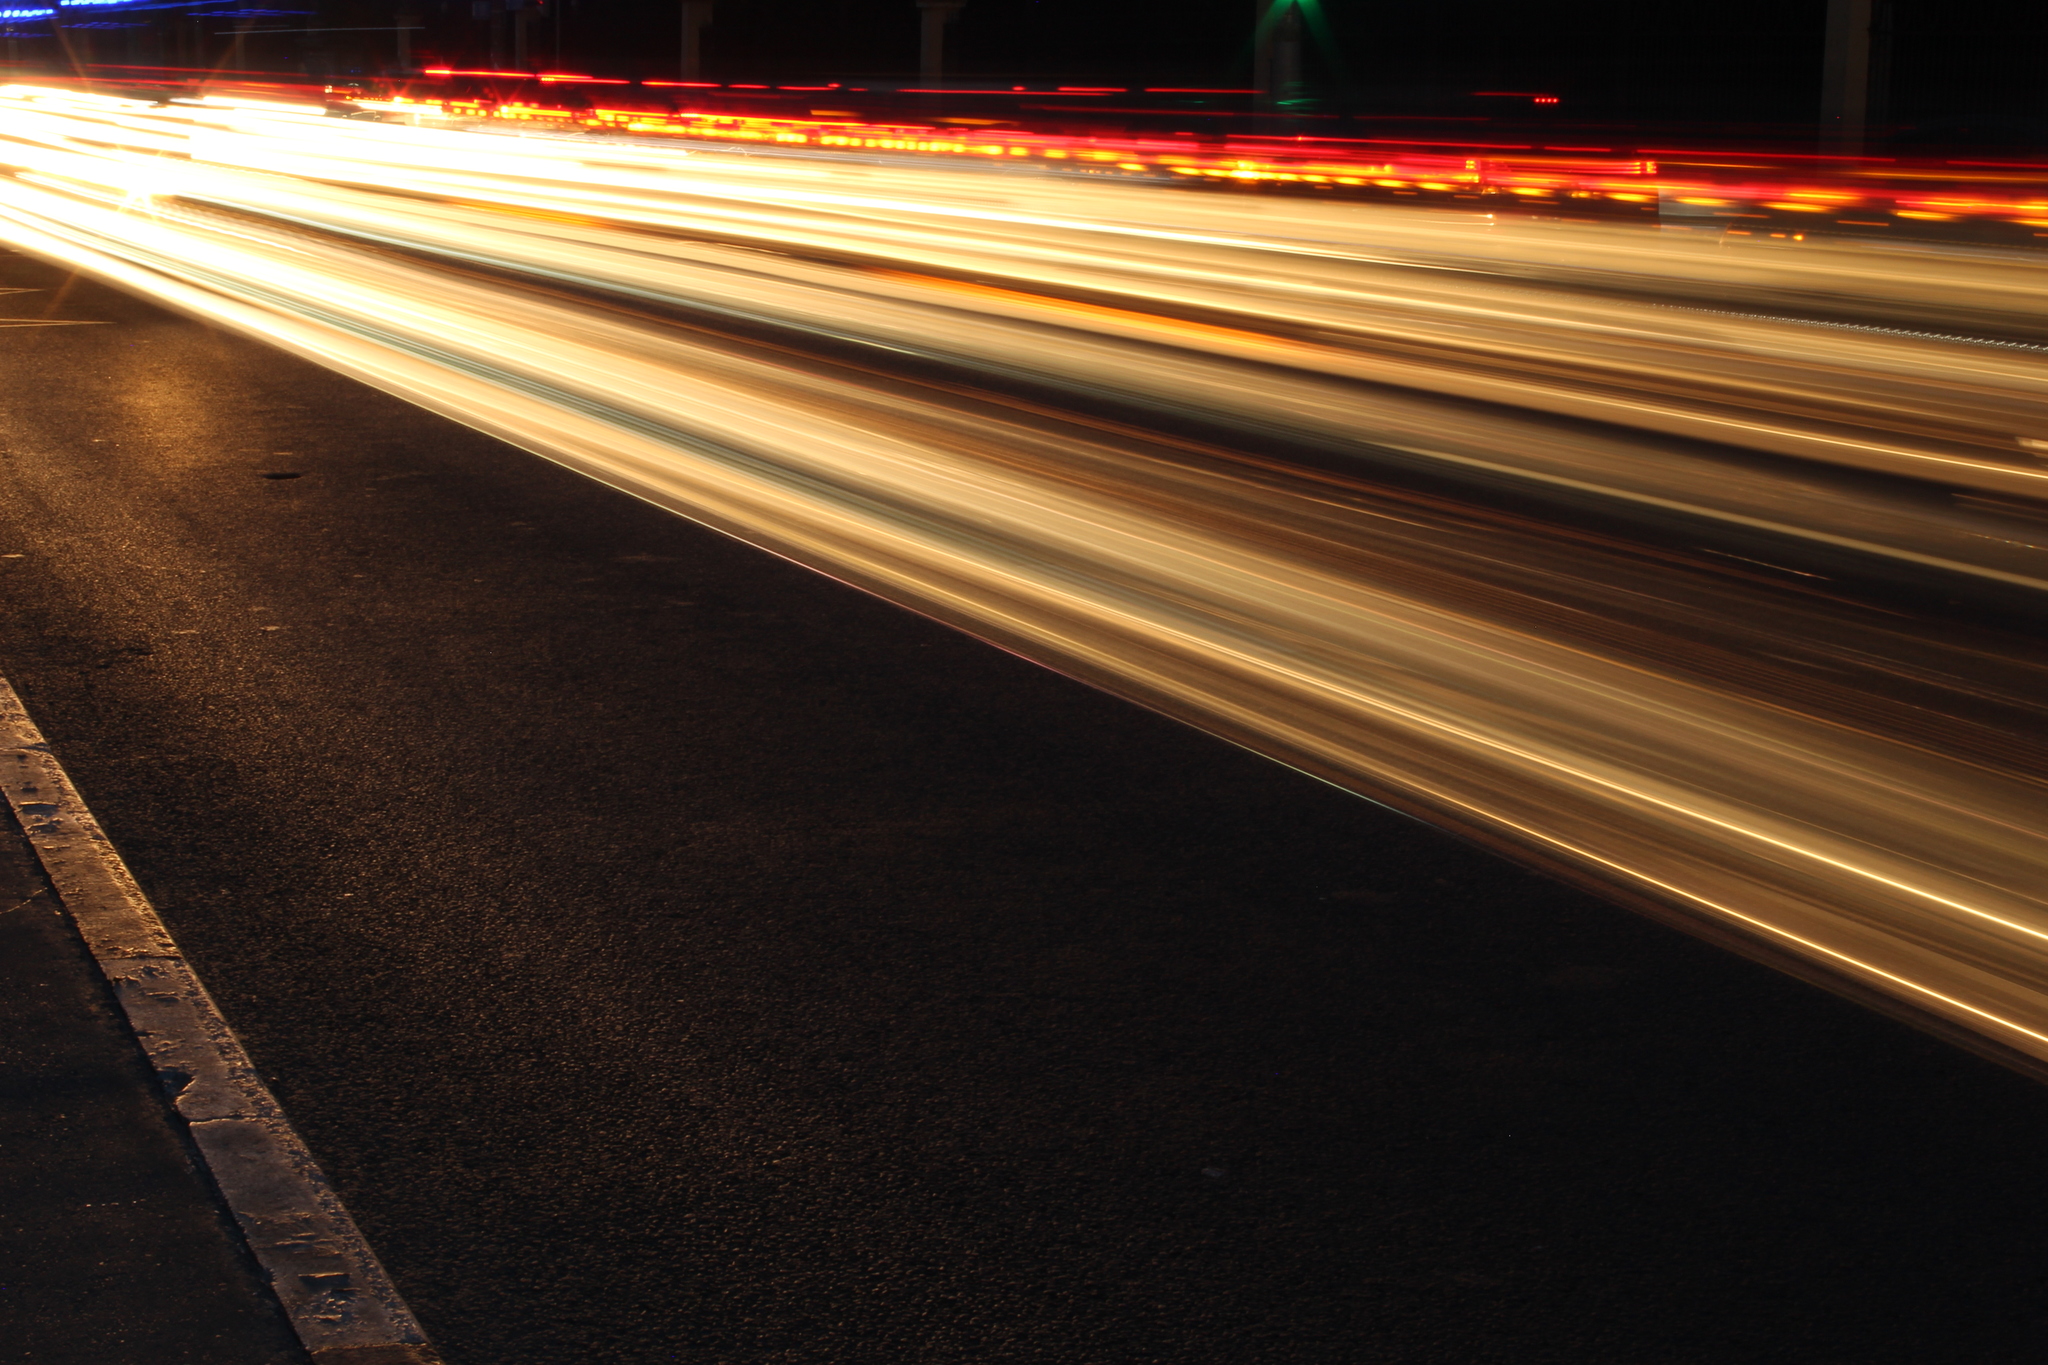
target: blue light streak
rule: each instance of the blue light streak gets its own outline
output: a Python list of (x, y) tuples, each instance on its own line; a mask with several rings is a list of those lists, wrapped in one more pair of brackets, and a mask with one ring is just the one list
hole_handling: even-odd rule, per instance
[[(82, 9), (105, 9), (129, 7), (159, 9), (176, 7), (163, 5), (163, 0), (57, 0), (56, 5), (45, 5), (32, 8), (0, 8), (0, 24), (34, 20), (47, 20), (63, 11)], [(250, 18), (291, 16), (314, 14), (316, 10), (294, 9), (245, 8), (226, 10), (199, 11), (190, 17)]]

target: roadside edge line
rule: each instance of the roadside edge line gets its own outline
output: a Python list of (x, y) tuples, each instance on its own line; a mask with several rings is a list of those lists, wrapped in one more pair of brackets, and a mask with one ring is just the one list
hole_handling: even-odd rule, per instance
[(440, 1365), (438, 1356), (317, 1163), (256, 1071), (237, 1038), (64, 771), (10, 683), (0, 676), (0, 785), (67, 913), (73, 918), (154, 1069), (171, 1107), (182, 1117), (211, 1176), (300, 1339), (317, 1365)]

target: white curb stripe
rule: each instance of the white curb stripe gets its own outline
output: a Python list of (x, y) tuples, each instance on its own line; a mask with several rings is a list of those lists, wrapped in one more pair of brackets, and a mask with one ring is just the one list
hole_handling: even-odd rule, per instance
[(436, 1365), (439, 1359), (327, 1180), (251, 1064), (245, 1052), (53, 755), (10, 684), (0, 677), (0, 784), (54, 887), (112, 988), (301, 1340), (319, 1365)]

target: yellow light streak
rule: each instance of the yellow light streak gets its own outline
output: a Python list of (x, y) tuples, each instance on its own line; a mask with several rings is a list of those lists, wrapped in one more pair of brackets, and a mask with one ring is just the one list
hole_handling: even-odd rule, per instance
[[(1768, 552), (1728, 556), (1728, 575), (1669, 567), (1711, 533), (1890, 576), (2047, 602), (2046, 467), (2013, 433), (2048, 430), (2048, 351), (1967, 340), (2027, 333), (2048, 311), (2048, 267), (2031, 257), (1840, 243), (1773, 248), (1597, 225), (1505, 223), (1484, 214), (1233, 195), (1215, 179), (1333, 179), (1334, 168), (1173, 166), (1212, 179), (1201, 193), (1130, 184), (1150, 163), (1090, 152), (1099, 180), (893, 165), (891, 139), (832, 134), (849, 153), (730, 154), (632, 141), (337, 120), (261, 102), (212, 100), (172, 107), (16, 86), (0, 90), (0, 238), (287, 349), (1315, 771), (1785, 946), (1845, 976), (2048, 1061), (2048, 726), (2038, 716), (2048, 656), (2021, 639), (1842, 608), (1819, 587), (1754, 588)], [(1480, 520), (1384, 482), (1415, 473), (1506, 497)], [(1637, 541), (1559, 531), (1530, 507), (1588, 508), (1644, 527)], [(1133, 409), (1198, 419), (1222, 445), (1128, 430)], [(877, 382), (906, 355), (949, 367), (957, 382)], [(724, 337), (723, 327), (787, 338), (788, 356)], [(873, 367), (793, 358), (825, 342)], [(1386, 179), (1384, 188), (1456, 189), (1463, 181)], [(1273, 453), (1299, 445), (1326, 453), (1313, 469)], [(1067, 402), (1005, 396), (1017, 379)], [(982, 155), (997, 144), (914, 139)], [(1820, 190), (1777, 206), (1824, 210)]]

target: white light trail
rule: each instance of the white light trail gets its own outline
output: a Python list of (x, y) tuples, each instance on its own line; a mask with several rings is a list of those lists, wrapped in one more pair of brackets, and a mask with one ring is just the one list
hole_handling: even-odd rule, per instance
[(2028, 1056), (2048, 1061), (2047, 654), (2022, 636), (1858, 607), (1827, 595), (1829, 574), (2036, 606), (2048, 584), (2048, 352), (1975, 342), (2048, 335), (2048, 270), (2035, 257), (1832, 246), (1732, 249), (1634, 230), (1091, 184), (1048, 177), (362, 123), (221, 100), (172, 107), (18, 87), (0, 93), (0, 238), (314, 359), (600, 478), (1330, 777), (1800, 958)]

